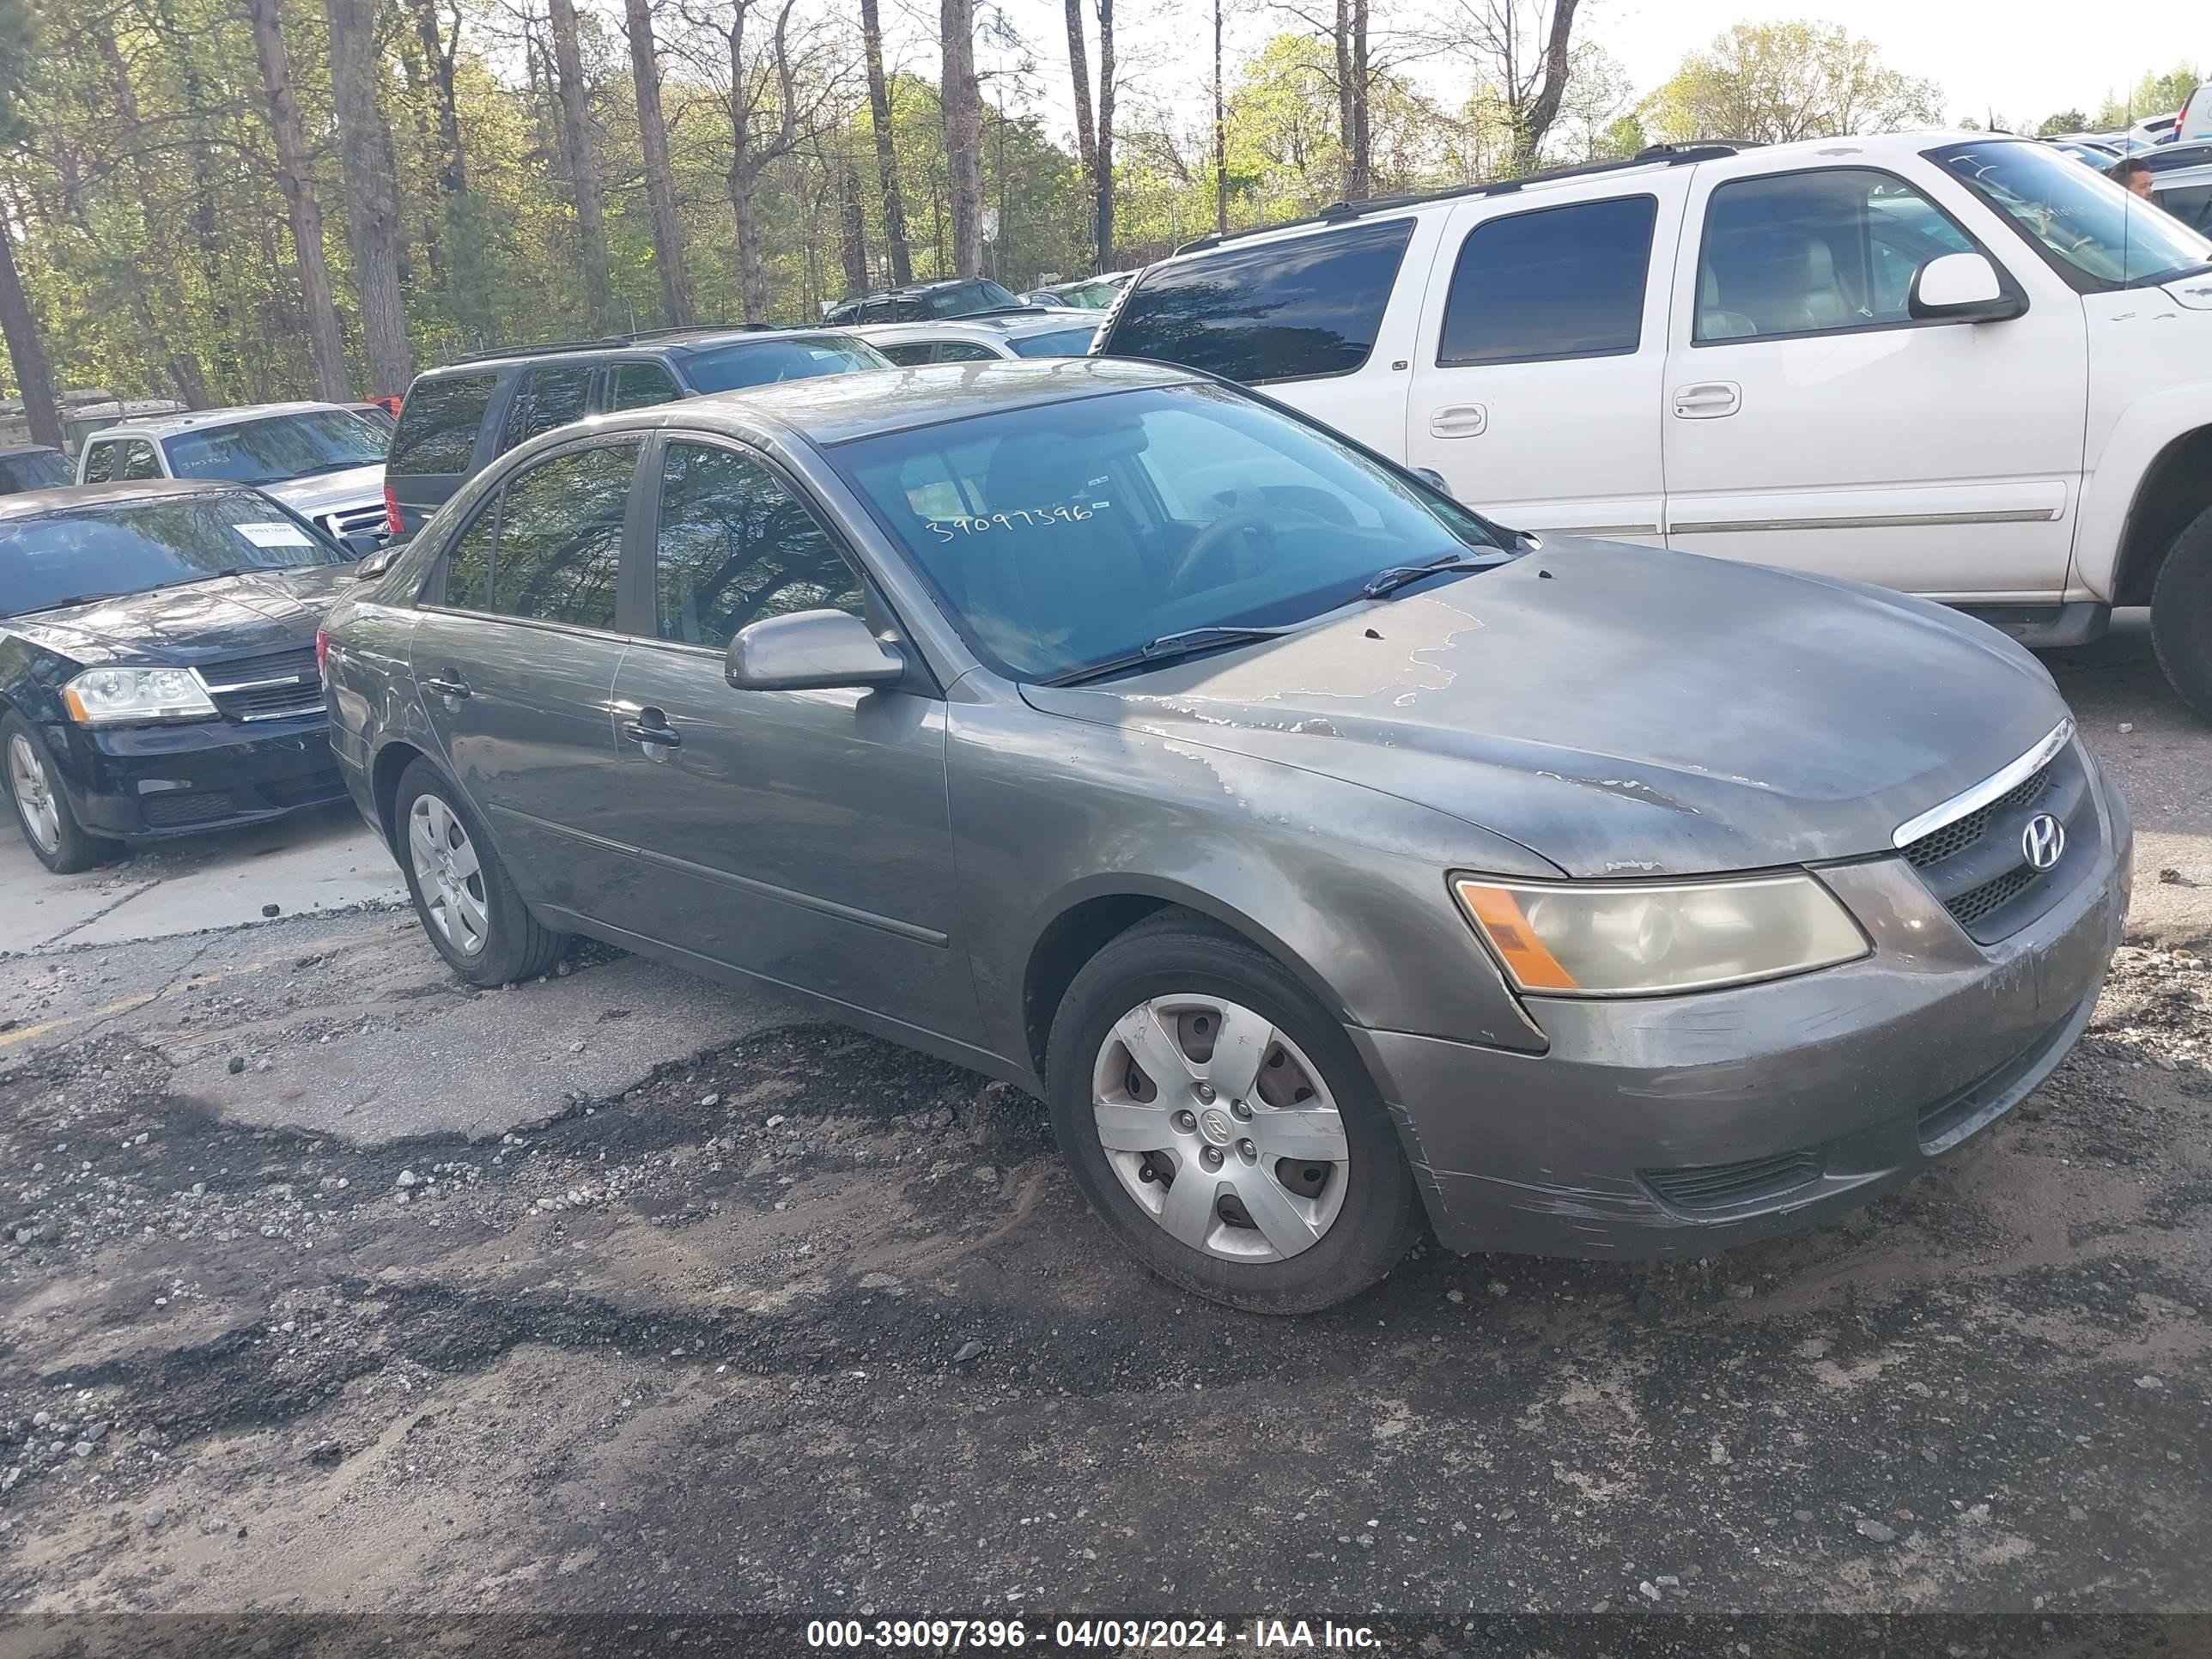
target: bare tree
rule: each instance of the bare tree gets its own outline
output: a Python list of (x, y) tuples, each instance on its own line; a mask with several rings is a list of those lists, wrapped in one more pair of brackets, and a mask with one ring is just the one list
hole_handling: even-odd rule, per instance
[(1457, 54), (1473, 58), (1479, 74), (1492, 86), (1513, 129), (1513, 167), (1517, 173), (1534, 167), (1559, 112), (1572, 69), (1571, 33), (1579, 0), (1453, 0), (1452, 10), (1440, 26), (1440, 35)]
[(914, 280), (896, 155), (889, 88), (885, 72), (878, 0), (860, 0), (872, 131), (884, 206), (884, 228), (890, 277), (893, 283), (902, 287)]
[(678, 212), (660, 92), (660, 80), (650, 0), (626, 0), (626, 16), (645, 181), (661, 289), (664, 322), (673, 327), (693, 320), (693, 304), (685, 274), (683, 233)]
[(277, 0), (245, 0), (277, 159), (279, 187), (287, 204), (319, 394), (328, 401), (347, 401), (350, 390), (323, 246), (323, 220), (311, 177), (307, 151), (291, 82), (289, 61), (280, 27)]
[(360, 293), (366, 356), (374, 396), (404, 393), (413, 376), (400, 270), (403, 232), (392, 137), (378, 101), (376, 85), (379, 70), (375, 0), (323, 0), (330, 39), (331, 64), (349, 239)]
[[(583, 76), (574, 0), (550, 0), (550, 21), (554, 48), (557, 95), (562, 116), (560, 138), (577, 218), (579, 240), (590, 325), (595, 331), (610, 329), (613, 319), (609, 258), (597, 169), (596, 147), (591, 132), (587, 89)], [(275, 0), (253, 0), (253, 3), (273, 4)]]
[(1079, 159), (1082, 176), (1087, 182), (1095, 179), (1097, 149), (1095, 119), (1085, 31), (1084, 0), (1065, 0), (1065, 16), (1075, 114)]
[(21, 283), (14, 256), (12, 232), (3, 217), (0, 217), (0, 332), (4, 332), (18, 392), (23, 401), (30, 435), (33, 441), (59, 449), (64, 441), (49, 362), (36, 319)]
[(973, 278), (982, 273), (981, 105), (975, 65), (975, 0), (941, 0), (942, 101), (953, 226), (953, 262), (957, 276)]
[(467, 189), (466, 155), (459, 120), (456, 82), (462, 11), (459, 0), (453, 0), (450, 28), (441, 22), (438, 9), (440, 0), (410, 0), (419, 45), (434, 85), (441, 149), (439, 178), (440, 191), (448, 205)]
[(859, 170), (849, 155), (841, 152), (836, 162), (840, 188), (841, 240), (846, 288), (848, 294), (862, 293), (869, 287), (865, 219)]
[(1225, 111), (1223, 72), (1224, 0), (1212, 0), (1212, 54), (1213, 149), (1217, 232), (1225, 234), (1228, 228), (1226, 201), (1227, 183)]
[(1115, 114), (1116, 95), (1114, 0), (1096, 0), (1099, 32), (1098, 91), (1097, 106), (1097, 156), (1093, 176), (1095, 200), (1095, 246), (1098, 270), (1112, 269), (1115, 204), (1114, 167)]

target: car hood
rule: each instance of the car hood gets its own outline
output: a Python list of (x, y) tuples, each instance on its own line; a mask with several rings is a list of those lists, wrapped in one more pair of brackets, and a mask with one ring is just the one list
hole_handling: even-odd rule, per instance
[(0, 627), (36, 646), (88, 666), (112, 662), (183, 665), (292, 649), (312, 644), (317, 627), (335, 598), (343, 564), (211, 579), (143, 593), (7, 619)]
[(1547, 538), (1544, 551), (1488, 573), (1435, 581), (1297, 634), (1096, 686), (1023, 688), (1039, 710), (1250, 754), (1398, 795), (1516, 840), (1569, 874), (1597, 877), (1758, 868), (1891, 851), (1896, 826), (1990, 775), (2034, 745), (2068, 714), (2046, 672), (2002, 634), (1953, 611), (1880, 589), (1703, 557), (1570, 538)]
[(310, 520), (337, 508), (382, 502), (385, 468), (381, 463), (261, 485), (262, 491)]

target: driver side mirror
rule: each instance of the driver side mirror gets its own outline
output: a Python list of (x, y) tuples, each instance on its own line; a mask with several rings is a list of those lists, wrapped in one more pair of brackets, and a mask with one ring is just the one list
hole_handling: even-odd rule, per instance
[(2026, 307), (2018, 295), (2008, 292), (1997, 270), (1986, 255), (1970, 252), (1943, 255), (1920, 267), (1914, 275), (1908, 296), (1908, 313), (1913, 319), (1983, 322), (2008, 319), (2020, 315)]
[(349, 536), (340, 538), (349, 551), (356, 550), (357, 562), (348, 574), (355, 580), (369, 580), (384, 575), (392, 568), (401, 549), (396, 545), (359, 547), (359, 544), (372, 541), (368, 536)]
[(342, 535), (337, 539), (350, 557), (363, 566), (362, 574), (381, 574), (367, 570), (366, 566), (381, 554), (385, 545), (383, 537), (374, 532), (356, 532)]
[(906, 659), (878, 641), (864, 621), (844, 611), (827, 609), (799, 612), (755, 622), (740, 630), (729, 644), (726, 659), (726, 680), (738, 690), (783, 690), (861, 688), (890, 685), (905, 678)]

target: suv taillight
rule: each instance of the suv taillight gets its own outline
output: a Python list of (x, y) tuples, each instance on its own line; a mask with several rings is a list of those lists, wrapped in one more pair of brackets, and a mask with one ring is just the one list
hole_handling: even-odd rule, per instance
[(401, 510), (392, 484), (387, 481), (384, 485), (383, 495), (386, 511), (387, 532), (391, 536), (398, 536), (404, 532)]

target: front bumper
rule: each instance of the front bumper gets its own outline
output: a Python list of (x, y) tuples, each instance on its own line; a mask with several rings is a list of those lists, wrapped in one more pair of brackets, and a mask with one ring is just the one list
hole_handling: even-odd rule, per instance
[(46, 726), (48, 744), (58, 760), (62, 787), (81, 824), (94, 834), (133, 840), (166, 837), (256, 822), (344, 798), (346, 792), (330, 749), (325, 716), (315, 714), (295, 720), (258, 721), (249, 728), (225, 720), (95, 729), (69, 724)]
[(1519, 1054), (1430, 1036), (1353, 1028), (1351, 1032), (1399, 1127), (1441, 1242), (1454, 1249), (1628, 1259), (1677, 1259), (1819, 1224), (1897, 1186), (2004, 1115), (2054, 1069), (2088, 1022), (2127, 912), (2133, 832), (2118, 792), (2094, 775), (2102, 835), (2096, 861), (2051, 908), (2012, 935), (1987, 946), (1970, 940), (1901, 857), (1824, 869), (1820, 873), (1874, 938), (1872, 955), (1834, 969), (1717, 993), (1620, 1002), (1529, 998), (1528, 1009), (1550, 1041), (1547, 1054)]

